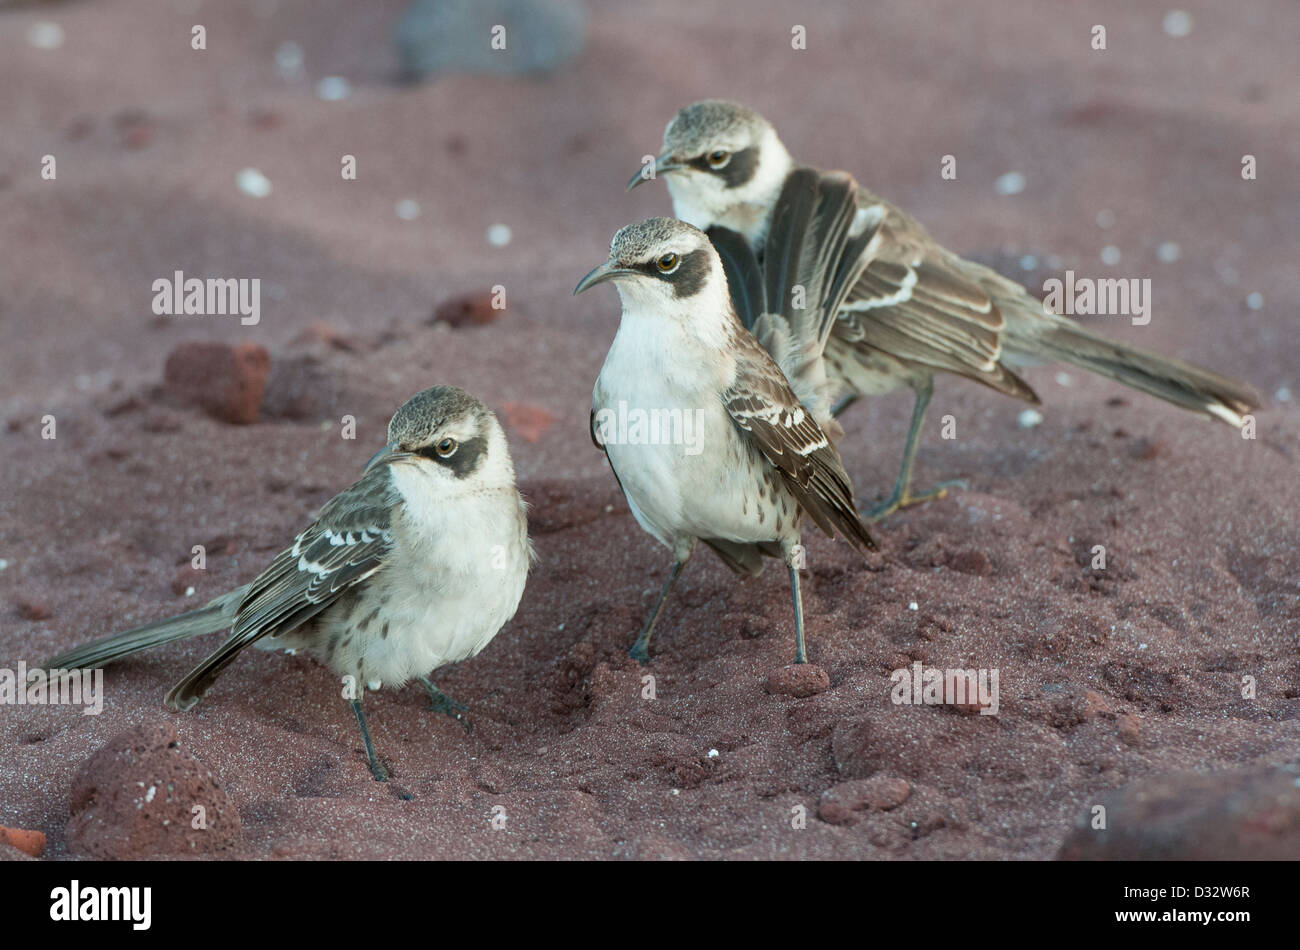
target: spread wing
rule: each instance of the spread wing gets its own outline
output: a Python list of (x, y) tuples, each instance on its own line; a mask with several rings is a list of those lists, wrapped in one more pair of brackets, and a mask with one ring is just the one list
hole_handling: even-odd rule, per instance
[(913, 363), (962, 375), (1016, 397), (1038, 401), (1030, 386), (1000, 363), (1005, 317), (990, 294), (967, 272), (964, 262), (932, 241), (921, 225), (891, 205), (858, 188), (859, 220), (871, 235), (864, 252), (869, 261), (844, 300), (833, 333), (845, 341), (874, 347)]
[(787, 485), (807, 514), (829, 535), (839, 534), (859, 549), (875, 549), (876, 544), (858, 517), (854, 503), (851, 483), (838, 454), (825, 433), (798, 400), (781, 370), (751, 337), (738, 335), (737, 343), (742, 351), (734, 384), (723, 393), (723, 402), (735, 425), (746, 434)]
[(359, 481), (330, 500), (313, 523), (250, 584), (235, 613), (230, 637), (168, 693), (167, 703), (183, 710), (192, 707), (242, 649), (265, 635), (289, 632), (334, 603), (347, 589), (379, 572), (393, 547), (392, 516), (399, 498), (386, 465), (379, 465), (367, 472)]

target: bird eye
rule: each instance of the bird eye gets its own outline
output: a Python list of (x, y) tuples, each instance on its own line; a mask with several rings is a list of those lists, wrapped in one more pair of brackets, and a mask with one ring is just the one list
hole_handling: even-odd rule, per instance
[(447, 458), (453, 455), (456, 451), (458, 447), (458, 443), (453, 438), (445, 438), (437, 444), (436, 449), (437, 454), (442, 458)]
[(679, 264), (679, 258), (675, 253), (669, 252), (659, 257), (656, 261), (656, 266), (660, 272), (666, 274), (671, 273), (676, 270)]
[(721, 169), (727, 165), (732, 154), (726, 150), (718, 149), (709, 153), (706, 158), (708, 165), (715, 170)]

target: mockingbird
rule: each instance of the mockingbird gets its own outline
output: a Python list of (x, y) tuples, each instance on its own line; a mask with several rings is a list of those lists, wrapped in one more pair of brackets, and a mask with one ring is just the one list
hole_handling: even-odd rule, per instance
[[(917, 496), (910, 493), (912, 466), (935, 372), (949, 372), (972, 379), (1012, 396), (1037, 404), (1038, 396), (1012, 369), (1037, 362), (1061, 360), (1113, 379), (1194, 412), (1241, 427), (1243, 415), (1260, 405), (1258, 396), (1250, 387), (1205, 369), (1100, 336), (1049, 310), (1018, 284), (981, 265), (960, 258), (935, 242), (917, 221), (893, 205), (858, 186), (853, 234), (867, 237), (862, 249), (866, 267), (843, 303), (825, 353), (827, 375), (846, 397), (833, 409), (836, 415), (861, 395), (882, 393), (907, 385), (915, 391), (916, 401), (898, 478), (890, 496), (868, 513), (872, 521), (904, 506), (942, 495), (952, 482)], [(732, 102), (708, 99), (682, 108), (665, 129), (662, 155), (630, 179), (628, 189), (663, 174), (678, 218), (704, 229), (720, 225), (740, 232), (757, 251), (767, 234), (778, 195), (797, 166), (770, 123), (748, 107)]]
[[(875, 545), (855, 510), (851, 484), (825, 428), (832, 425), (819, 356), (840, 300), (859, 270), (844, 249), (853, 215), (852, 192), (846, 183), (820, 182), (812, 175), (792, 183), (773, 232), (790, 254), (769, 254), (763, 274), (743, 238), (718, 234), (747, 303), (746, 328), (733, 308), (722, 258), (704, 233), (680, 221), (658, 217), (622, 228), (612, 239), (608, 260), (581, 279), (574, 294), (610, 280), (623, 301), (619, 328), (593, 390), (592, 441), (603, 449), (639, 525), (673, 552), (672, 570), (630, 654), (645, 663), (653, 629), (673, 585), (701, 539), (737, 574), (758, 574), (765, 556), (781, 557), (788, 568), (795, 620), (797, 664), (807, 662), (799, 570), (805, 564), (800, 529), (805, 515), (831, 536), (838, 534), (860, 551)], [(629, 411), (694, 425), (699, 438), (690, 444), (674, 435), (672, 424), (645, 430), (640, 438), (611, 424), (615, 413)]]
[(481, 401), (455, 387), (437, 387), (415, 394), (388, 423), (388, 444), (370, 460), (360, 480), (331, 499), (313, 522), (253, 581), (217, 598), (195, 611), (142, 626), (65, 652), (44, 663), (49, 670), (94, 669), (149, 647), (229, 628), (228, 640), (168, 692), (165, 703), (181, 710), (192, 708), (245, 646), (310, 651), (353, 687), (351, 702), (375, 781), (385, 781), (388, 775), (376, 756), (360, 701), (365, 689), (395, 688), (419, 678), (436, 709), (460, 720), (464, 707), (442, 694), (426, 677), (433, 669), (477, 655), (516, 612), (533, 554), (526, 527), (526, 507), (517, 490), (506, 437), (494, 414)]

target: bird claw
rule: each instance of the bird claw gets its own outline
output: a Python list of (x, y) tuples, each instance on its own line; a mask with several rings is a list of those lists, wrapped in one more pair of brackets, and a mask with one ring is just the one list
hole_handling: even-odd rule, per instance
[(897, 510), (946, 497), (950, 490), (957, 489), (967, 490), (969, 485), (963, 480), (951, 480), (940, 483), (927, 492), (914, 495), (909, 492), (900, 495), (896, 494), (863, 512), (863, 519), (871, 523), (878, 522)]

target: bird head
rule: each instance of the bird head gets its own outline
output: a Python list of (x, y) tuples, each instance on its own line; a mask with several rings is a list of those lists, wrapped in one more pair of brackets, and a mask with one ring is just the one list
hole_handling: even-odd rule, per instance
[(367, 471), (380, 463), (417, 473), (426, 480), (444, 483), (448, 487), (470, 483), (495, 482), (506, 476), (513, 484), (513, 469), (503, 432), (495, 416), (487, 406), (464, 390), (451, 386), (437, 386), (417, 393), (398, 409), (389, 423), (387, 445), (368, 462)]
[(736, 210), (749, 206), (770, 206), (794, 163), (770, 122), (742, 104), (725, 100), (705, 100), (683, 107), (666, 126), (661, 153), (652, 165), (642, 168), (628, 183), (629, 190), (643, 182), (662, 175), (673, 199), (676, 216), (703, 229), (717, 223), (743, 231), (735, 217)]
[(608, 259), (584, 276), (575, 289), (575, 295), (603, 282), (614, 282), (626, 309), (672, 310), (697, 309), (721, 287), (722, 299), (726, 294), (726, 283), (719, 257), (706, 235), (686, 222), (669, 218), (651, 218), (620, 229), (612, 238)]

